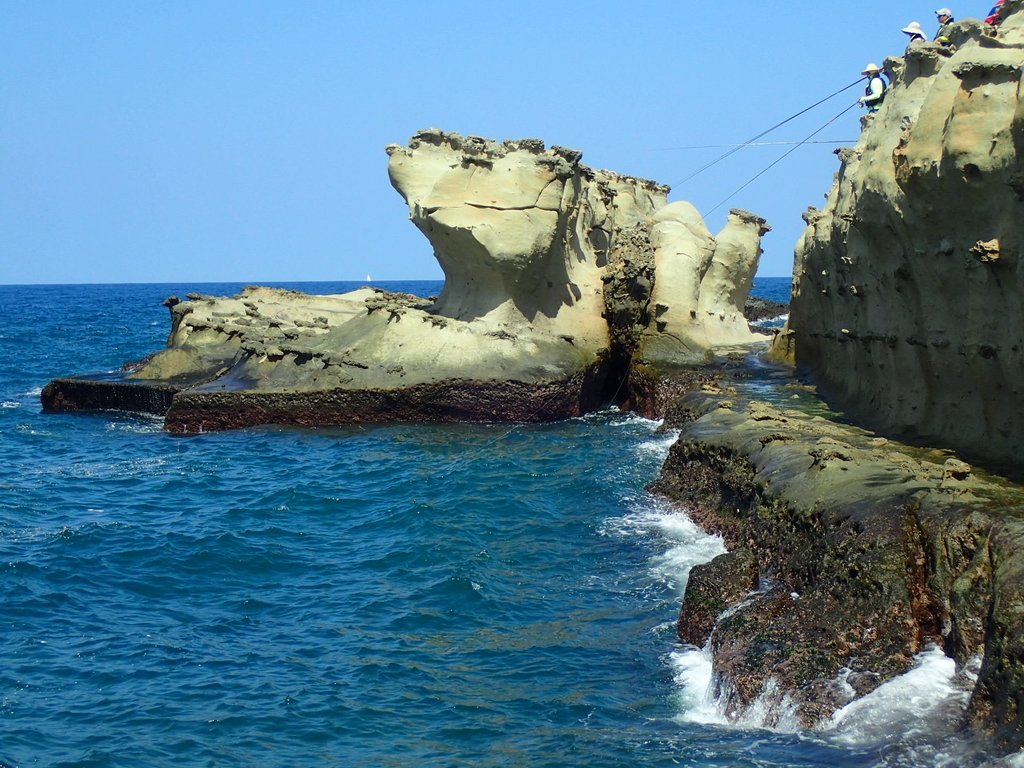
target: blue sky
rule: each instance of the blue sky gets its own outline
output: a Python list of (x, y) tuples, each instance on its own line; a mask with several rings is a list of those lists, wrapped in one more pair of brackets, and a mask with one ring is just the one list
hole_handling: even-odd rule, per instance
[[(6, 0), (0, 13), (0, 283), (271, 281), (442, 278), (427, 242), (407, 220), (407, 209), (387, 180), (385, 147), (429, 126), (497, 139), (534, 137), (584, 151), (584, 163), (671, 184), (673, 200), (692, 200), (716, 232), (731, 205), (766, 216), (775, 230), (765, 238), (761, 276), (788, 276), (806, 205), (820, 205), (839, 164), (829, 145), (804, 145), (712, 214), (710, 210), (789, 148), (749, 147), (682, 185), (678, 182), (725, 149), (690, 150), (677, 147), (742, 142), (854, 80), (867, 62), (902, 53), (907, 38), (898, 30), (913, 19), (935, 28), (934, 3), (881, 1), (701, 2), (456, 2), (436, 3), (205, 0), (201, 2)], [(863, 93), (858, 85), (764, 139), (798, 141), (826, 123)], [(853, 141), (858, 136), (860, 110), (853, 108), (815, 138)], [(989, 0), (956, 12), (958, 16), (984, 16)]]

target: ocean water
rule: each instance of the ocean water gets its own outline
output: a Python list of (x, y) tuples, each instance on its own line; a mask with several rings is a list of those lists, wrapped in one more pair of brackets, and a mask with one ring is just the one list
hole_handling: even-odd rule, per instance
[[(727, 723), (709, 695), (710, 666), (700, 649), (679, 647), (673, 627), (689, 567), (722, 551), (722, 543), (646, 492), (674, 438), (655, 423), (613, 410), (551, 425), (386, 425), (304, 430), (269, 428), (181, 437), (163, 433), (160, 419), (115, 413), (41, 414), (39, 388), (56, 375), (112, 370), (162, 346), (169, 326), (161, 300), (172, 292), (233, 293), (240, 285), (90, 285), (0, 287), (0, 762), (12, 766), (710, 766), (811, 767), (970, 765), (982, 759), (948, 736), (964, 698), (955, 670), (934, 655), (922, 657), (917, 674), (819, 732), (765, 731), (755, 721)], [(787, 295), (788, 281), (760, 281), (755, 290), (768, 299)], [(388, 284), (391, 288), (429, 295), (439, 283)], [(348, 290), (355, 283), (294, 285), (321, 293)], [(922, 720), (921, 690), (938, 712)]]

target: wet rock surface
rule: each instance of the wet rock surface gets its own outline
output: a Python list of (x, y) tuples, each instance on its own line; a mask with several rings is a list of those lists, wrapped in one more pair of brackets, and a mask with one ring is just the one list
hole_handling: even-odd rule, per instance
[(1024, 535), (1024, 489), (972, 467), (943, 451), (912, 448), (833, 421), (738, 398), (732, 392), (691, 393), (672, 412), (681, 434), (652, 490), (678, 502), (705, 529), (722, 534), (731, 552), (693, 570), (678, 623), (681, 640), (709, 648), (714, 659), (716, 695), (728, 715), (738, 717), (756, 702), (767, 709), (769, 719), (792, 715), (808, 728), (826, 721), (840, 707), (910, 668), (914, 654), (935, 643), (965, 669), (978, 657), (983, 659), (967, 715), (968, 724), (993, 734), (1006, 749), (1024, 744), (1024, 724), (1019, 706), (1024, 669), (1024, 573), (1019, 554)]

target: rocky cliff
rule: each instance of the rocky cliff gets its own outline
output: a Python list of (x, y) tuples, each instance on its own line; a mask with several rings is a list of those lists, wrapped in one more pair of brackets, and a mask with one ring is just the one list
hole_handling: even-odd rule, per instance
[(808, 210), (808, 226), (797, 248), (789, 331), (782, 343), (830, 401), (864, 423), (891, 433), (951, 446), (965, 455), (1023, 470), (1024, 398), (1024, 111), (1020, 82), (1024, 63), (1024, 15), (1019, 0), (1004, 5), (1005, 21), (997, 30), (970, 19), (953, 25), (951, 49), (931, 42), (910, 44), (905, 56), (887, 59), (883, 68), (893, 84), (879, 112), (866, 117), (857, 146), (839, 151), (841, 166), (823, 210)]
[(431, 300), (367, 289), (336, 296), (315, 296), (267, 288), (251, 288), (233, 298), (192, 295), (186, 300), (168, 299), (173, 322), (167, 348), (136, 364), (123, 377), (57, 379), (45, 388), (41, 399), (48, 410), (121, 408), (162, 413), (171, 431), (198, 431), (263, 423), (316, 424), (389, 420), (541, 420), (573, 416), (629, 396), (628, 373), (639, 359), (649, 366), (702, 362), (720, 349), (757, 342), (741, 313), (757, 264), (765, 221), (737, 210), (716, 241), (691, 205), (666, 205), (667, 186), (582, 165), (580, 152), (531, 140), (498, 142), (428, 129), (415, 135), (406, 146), (388, 146), (390, 180), (407, 203), (411, 220), (429, 240), (446, 279), (441, 295)]

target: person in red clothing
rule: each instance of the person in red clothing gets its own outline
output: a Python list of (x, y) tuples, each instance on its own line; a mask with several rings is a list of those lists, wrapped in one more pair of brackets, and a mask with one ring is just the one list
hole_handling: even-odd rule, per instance
[(988, 16), (985, 18), (985, 22), (994, 26), (998, 26), (1001, 23), (1002, 19), (999, 12), (1002, 5), (1004, 4), (1005, 0), (998, 0), (989, 12)]

